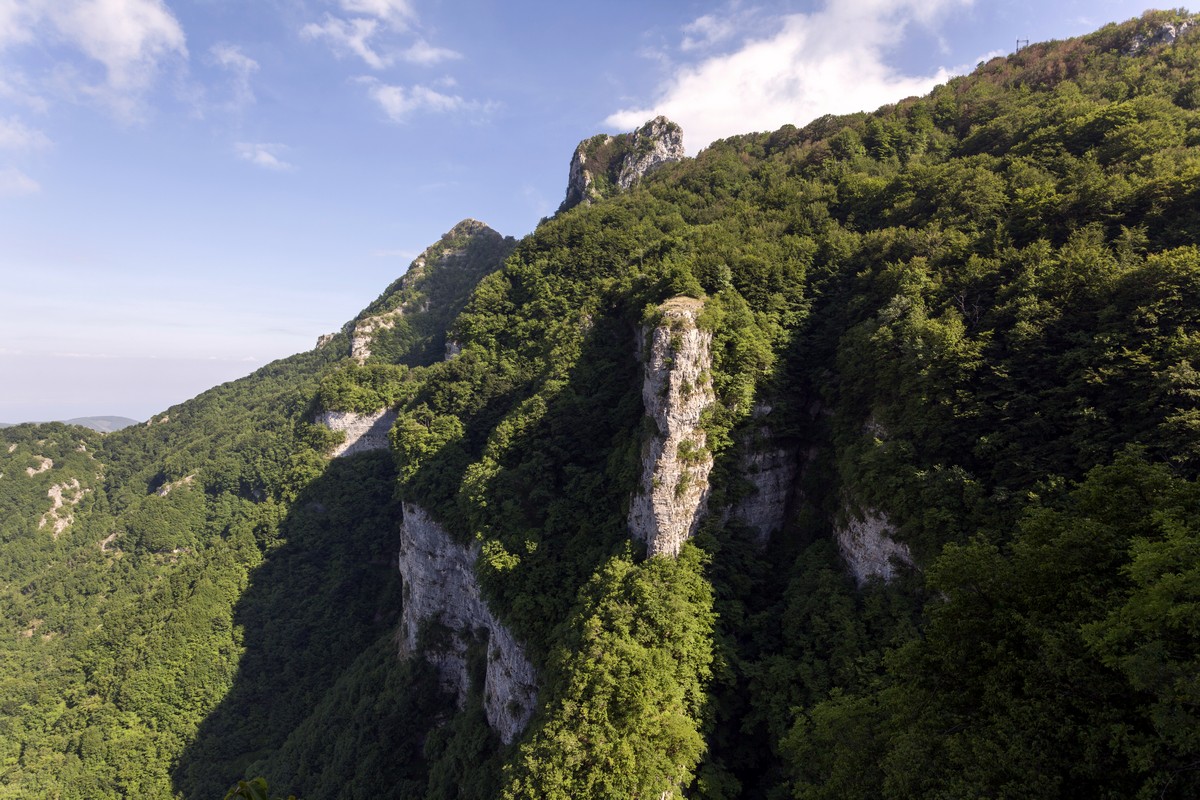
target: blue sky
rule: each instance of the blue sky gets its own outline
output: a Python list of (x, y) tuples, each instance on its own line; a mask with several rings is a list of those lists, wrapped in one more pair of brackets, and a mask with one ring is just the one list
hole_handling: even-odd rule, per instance
[(0, 422), (111, 414), (143, 418), (277, 358), (307, 349), (370, 302), (420, 251), (465, 216), (480, 219), (505, 234), (524, 236), (561, 201), (573, 146), (594, 132), (630, 130), (659, 112), (682, 124), (687, 147), (693, 153), (718, 137), (878, 106), (928, 89), (991, 55), (1011, 52), (1016, 39), (1066, 38), (1142, 13), (1136, 2), (905, 0), (594, 2), (382, 0), (0, 0)]

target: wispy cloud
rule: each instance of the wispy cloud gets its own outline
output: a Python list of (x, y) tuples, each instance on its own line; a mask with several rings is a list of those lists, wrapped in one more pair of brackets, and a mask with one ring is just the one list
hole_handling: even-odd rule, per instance
[(0, 117), (0, 149), (17, 150), (35, 150), (47, 148), (51, 143), (48, 137), (40, 131), (30, 128), (17, 119), (13, 118), (5, 119)]
[(390, 25), (399, 29), (405, 29), (416, 17), (412, 4), (407, 0), (341, 0), (340, 6), (348, 13), (372, 17), (386, 21)]
[(289, 149), (286, 145), (275, 143), (236, 143), (235, 148), (239, 157), (259, 167), (274, 171), (290, 171), (296, 167), (282, 158), (282, 154)]
[[(931, 27), (951, 10), (970, 4), (968, 0), (829, 0), (821, 11), (783, 16), (777, 20), (774, 34), (749, 38), (731, 52), (714, 55), (676, 67), (651, 103), (619, 110), (608, 117), (608, 125), (631, 130), (656, 114), (664, 114), (683, 126), (689, 151), (696, 151), (716, 139), (749, 130), (772, 130), (786, 123), (803, 124), (821, 114), (869, 110), (910, 95), (924, 93), (951, 75), (945, 68), (931, 75), (904, 75), (887, 64), (885, 56), (912, 22)], [(732, 14), (722, 18), (709, 14), (690, 23), (682, 31), (681, 52), (697, 51), (738, 36), (741, 30)]]
[(301, 30), (301, 36), (311, 40), (327, 40), (338, 57), (350, 54), (358, 56), (371, 68), (380, 70), (390, 65), (395, 59), (391, 56), (377, 51), (370, 41), (376, 34), (380, 26), (379, 20), (364, 18), (342, 19), (327, 14), (323, 23), (310, 23)]
[(428, 66), (462, 58), (462, 54), (452, 49), (436, 46), (419, 36), (414, 39), (417, 16), (409, 0), (340, 0), (341, 14), (326, 13), (323, 20), (305, 25), (300, 32), (304, 39), (325, 41), (337, 57), (356, 56), (374, 70), (383, 70), (399, 62)]
[(49, 107), (47, 100), (32, 89), (26, 75), (22, 71), (9, 67), (5, 75), (0, 78), (0, 97), (13, 103), (22, 106), (39, 113), (45, 113)]
[(431, 45), (423, 39), (418, 39), (414, 44), (402, 51), (401, 56), (407, 62), (425, 66), (435, 65), (444, 61), (462, 59), (462, 54), (453, 50)]
[(63, 43), (104, 68), (104, 79), (99, 84), (86, 79), (68, 65), (60, 65), (58, 77), (67, 76), (71, 83), (66, 89), (75, 94), (95, 99), (126, 118), (136, 116), (141, 95), (155, 82), (163, 64), (170, 59), (186, 60), (188, 54), (184, 32), (179, 22), (162, 0), (0, 0), (0, 48), (9, 48), (36, 41)]
[(235, 45), (227, 43), (219, 43), (210, 47), (209, 54), (212, 63), (230, 73), (232, 81), (232, 100), (229, 106), (234, 110), (246, 107), (256, 102), (251, 82), (252, 75), (259, 70), (258, 62), (244, 53)]
[(40, 192), (41, 186), (34, 180), (15, 168), (0, 168), (0, 196), (11, 197), (30, 195)]
[(684, 26), (683, 31), (685, 35), (681, 45), (681, 50), (688, 51), (706, 48), (730, 38), (738, 29), (733, 19), (711, 14), (706, 14)]
[(444, 113), (466, 111), (491, 111), (491, 105), (465, 99), (458, 95), (443, 93), (422, 85), (405, 86), (386, 84), (373, 77), (363, 76), (357, 80), (366, 86), (369, 94), (392, 121), (401, 122), (418, 113)]

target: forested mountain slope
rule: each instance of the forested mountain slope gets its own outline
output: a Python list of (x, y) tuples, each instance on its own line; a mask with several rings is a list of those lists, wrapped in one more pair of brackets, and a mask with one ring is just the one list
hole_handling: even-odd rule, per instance
[[(664, 164), (629, 190), (563, 211), (515, 246), (474, 222), (457, 226), (416, 270), (321, 347), (204, 394), (140, 426), (104, 436), (67, 426), (20, 426), (0, 432), (0, 600), (3, 604), (0, 797), (217, 796), (244, 774), (308, 798), (850, 797), (1190, 797), (1200, 793), (1200, 372), (1200, 35), (1184, 12), (1155, 12), (1074, 40), (1033, 45), (895, 107), (716, 142), (693, 159)], [(426, 564), (454, 565), (457, 577), (440, 613), (423, 590)], [(341, 438), (381, 425), (389, 434), (356, 454), (330, 458)], [(536, 692), (506, 696), (523, 671), (527, 662)], [(349, 420), (338, 434), (315, 421)]]

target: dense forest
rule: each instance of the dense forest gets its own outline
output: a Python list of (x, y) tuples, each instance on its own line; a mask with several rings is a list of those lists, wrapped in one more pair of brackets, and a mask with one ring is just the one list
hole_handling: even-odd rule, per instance
[[(895, 106), (715, 142), (694, 158), (663, 166), (634, 187), (558, 213), (518, 243), (466, 221), (445, 236), (357, 319), (318, 346), (112, 434), (52, 423), (0, 429), (0, 798), (223, 797), (232, 785), (318, 798), (1186, 798), (1200, 795), (1200, 27), (1179, 11), (1157, 12), (1068, 41), (1035, 44)], [(458, 703), (427, 659), (397, 655), (404, 588), (394, 562), (406, 503), (419, 504), (456, 540), (478, 550), (475, 574), (487, 605), (523, 648), (540, 677), (536, 712), (510, 744), (488, 726), (481, 681)], [(640, 334), (666, 299), (703, 300), (698, 324), (710, 335), (713, 402), (702, 421), (711, 468), (705, 521), (676, 557), (648, 557), (626, 526), (647, 439)], [(770, 451), (796, 466), (781, 524), (766, 537), (733, 512), (757, 491), (746, 465)], [(317, 422), (323, 413), (394, 412), (387, 449), (331, 459), (342, 435)], [(852, 575), (840, 535), (868, 520), (882, 520), (901, 557), (876, 575)], [(487, 648), (469, 653), (477, 677)]]

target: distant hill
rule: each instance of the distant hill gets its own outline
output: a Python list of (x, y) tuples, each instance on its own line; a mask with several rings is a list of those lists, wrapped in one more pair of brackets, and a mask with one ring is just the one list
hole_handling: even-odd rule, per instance
[(82, 417), (65, 420), (65, 424), (71, 424), (89, 428), (104, 433), (116, 431), (133, 425), (140, 424), (138, 420), (120, 416), (93, 416), (89, 417)]
[[(118, 416), (93, 416), (75, 418), (61, 421), (66, 424), (82, 426), (103, 433), (113, 432), (134, 425), (139, 424), (139, 420)], [(20, 423), (0, 423), (0, 428), (8, 428)]]

